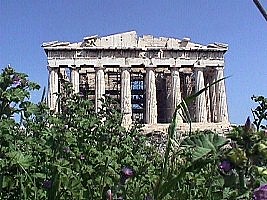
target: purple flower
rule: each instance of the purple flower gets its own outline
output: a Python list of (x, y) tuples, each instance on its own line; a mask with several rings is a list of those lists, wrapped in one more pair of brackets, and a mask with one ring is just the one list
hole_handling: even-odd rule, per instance
[(50, 189), (52, 186), (52, 181), (50, 180), (45, 180), (43, 183), (43, 187), (46, 189)]
[(233, 169), (234, 167), (232, 163), (228, 160), (223, 160), (219, 165), (219, 169), (224, 172), (226, 173)]
[(133, 176), (134, 174), (134, 173), (133, 169), (128, 167), (124, 167), (121, 172), (122, 174), (122, 176), (126, 177), (124, 178), (129, 178)]
[(121, 171), (121, 177), (120, 182), (121, 184), (125, 184), (127, 179), (131, 177), (133, 177), (134, 173), (133, 169), (129, 167), (124, 167)]
[(12, 78), (13, 83), (15, 81), (19, 81), (21, 79), (16, 75), (15, 74)]
[(267, 200), (267, 184), (261, 186), (260, 187), (255, 189), (254, 192), (253, 199), (256, 200)]
[(15, 76), (12, 78), (13, 84), (12, 86), (16, 88), (17, 87), (21, 85), (21, 79), (17, 76)]
[(80, 160), (85, 160), (85, 157), (82, 153), (80, 156)]

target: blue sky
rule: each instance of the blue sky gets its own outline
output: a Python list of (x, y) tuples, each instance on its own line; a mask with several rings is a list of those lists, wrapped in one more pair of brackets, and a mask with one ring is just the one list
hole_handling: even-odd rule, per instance
[[(190, 37), (193, 42), (205, 44), (216, 42), (229, 43), (229, 50), (226, 55), (225, 75), (233, 76), (226, 81), (230, 119), (232, 123), (243, 123), (247, 116), (251, 115), (250, 109), (256, 105), (249, 99), (253, 94), (267, 96), (267, 23), (251, 0), (97, 0), (93, 1), (87, 0), (23, 0), (19, 1), (11, 0), (0, 0), (0, 63), (1, 69), (10, 64), (18, 71), (28, 73), (31, 80), (38, 82), (43, 87), (47, 85), (46, 56), (40, 45), (45, 41), (55, 40), (76, 42), (81, 41), (83, 37), (97, 34), (102, 36), (125, 31), (136, 30), (139, 35), (150, 34), (157, 36), (166, 36), (178, 38)], [(33, 99), (39, 99), (42, 92), (38, 92), (33, 95)], [(261, 0), (262, 5), (267, 9), (267, 0)]]

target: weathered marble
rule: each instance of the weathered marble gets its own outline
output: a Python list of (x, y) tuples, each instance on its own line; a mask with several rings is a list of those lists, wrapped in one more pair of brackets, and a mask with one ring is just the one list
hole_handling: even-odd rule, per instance
[(74, 93), (79, 93), (79, 81), (80, 83), (79, 78), (79, 69), (77, 68), (73, 68), (71, 71), (71, 80), (73, 87)]
[(105, 87), (105, 80), (104, 69), (102, 67), (98, 67), (94, 69), (96, 69), (95, 84), (95, 108), (97, 113), (101, 108), (102, 104), (103, 99), (104, 101)]
[(54, 68), (48, 67), (49, 73), (49, 88), (50, 88), (49, 92), (48, 103), (50, 107), (50, 109), (57, 111), (58, 111), (58, 104), (57, 104), (59, 88), (59, 83), (58, 68)]
[[(211, 97), (210, 95), (211, 105), (210, 103), (211, 109), (211, 122), (218, 122), (217, 119), (217, 106), (216, 91), (217, 91), (216, 89), (216, 85), (212, 85), (210, 88), (210, 93)], [(216, 80), (216, 74), (217, 76), (216, 72), (215, 75), (213, 72), (211, 79), (211, 83), (215, 82)]]
[(122, 123), (123, 125), (127, 126), (131, 124), (132, 122), (132, 115), (131, 96), (131, 88), (130, 75), (129, 68), (125, 67), (123, 69), (122, 67), (121, 78), (121, 111), (123, 116)]
[(157, 105), (156, 92), (155, 73), (153, 68), (152, 67), (148, 67), (146, 72), (146, 123), (149, 124), (157, 124)]
[[(172, 115), (173, 115), (175, 110), (179, 103), (181, 103), (181, 97), (180, 80), (179, 69), (175, 67), (171, 69), (171, 83), (172, 87), (171, 91), (172, 105)], [(178, 111), (177, 121), (178, 123), (182, 123), (183, 122), (181, 114), (181, 109), (180, 108)]]
[[(203, 92), (203, 93), (196, 97), (196, 122), (201, 122), (206, 123), (207, 121), (207, 110), (206, 103), (205, 92)], [(204, 83), (203, 68), (199, 67), (200, 68), (196, 68), (196, 91), (199, 91), (205, 87)]]
[[(169, 123), (175, 108), (182, 100), (209, 85), (213, 82), (223, 77), (224, 63), (224, 55), (228, 49), (228, 45), (220, 43), (214, 43), (205, 45), (192, 42), (190, 38), (185, 38), (181, 39), (164, 37), (155, 37), (151, 35), (138, 36), (134, 30), (129, 32), (122, 33), (101, 37), (96, 35), (84, 37), (82, 41), (73, 43), (55, 41), (43, 43), (42, 47), (44, 48), (47, 58), (49, 73), (49, 89), (48, 104), (50, 108), (58, 111), (57, 93), (60, 89), (59, 77), (63, 77), (67, 81), (71, 81), (75, 93), (83, 92), (87, 98), (95, 102), (95, 109), (97, 113), (102, 105), (105, 95), (109, 95), (120, 103), (123, 118), (122, 124), (126, 126), (130, 126), (133, 120), (152, 126), (158, 126), (162, 123)], [(197, 97), (194, 104), (189, 107), (189, 111), (191, 115), (196, 128), (213, 127), (224, 129), (230, 126), (227, 108), (226, 90), (224, 80), (212, 86), (208, 90)], [(178, 116), (178, 123), (180, 127), (186, 127), (183, 122), (182, 118)], [(136, 88), (132, 88), (134, 84)]]
[[(226, 99), (225, 82), (225, 80), (223, 80), (218, 83), (217, 84), (217, 90), (216, 88), (217, 94), (217, 110), (218, 122), (229, 123), (228, 114), (227, 104)], [(222, 79), (224, 77), (223, 73), (223, 69), (221, 68), (217, 68), (217, 80)]]

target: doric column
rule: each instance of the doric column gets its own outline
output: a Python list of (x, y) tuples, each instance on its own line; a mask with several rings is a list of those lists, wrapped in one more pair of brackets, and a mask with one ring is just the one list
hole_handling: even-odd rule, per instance
[[(205, 87), (207, 87), (207, 89), (205, 91), (206, 106), (207, 114), (207, 122), (211, 122), (212, 121), (211, 118), (211, 107), (210, 103), (211, 105), (210, 90), (210, 75), (208, 74), (208, 76), (204, 76)], [(211, 72), (207, 72), (209, 73)]]
[[(196, 98), (196, 122), (200, 122), (204, 123), (207, 122), (207, 111), (206, 104), (205, 91), (198, 96)], [(196, 91), (198, 91), (204, 88), (205, 86), (204, 82), (203, 67), (200, 67), (196, 68)]]
[(59, 79), (58, 72), (59, 68), (57, 67), (49, 67), (48, 65), (49, 75), (49, 87), (48, 104), (49, 108), (52, 110), (58, 111), (58, 106), (57, 102), (59, 89)]
[[(210, 107), (211, 113), (211, 122), (217, 122), (217, 107), (216, 98), (217, 94), (216, 89), (216, 84), (210, 87), (210, 102), (211, 100), (210, 104), (211, 108)], [(215, 82), (216, 80), (217, 75), (216, 71), (213, 71), (211, 78), (211, 83)]]
[[(171, 105), (172, 110), (171, 114), (173, 117), (173, 114), (176, 108), (181, 101), (181, 96), (180, 81), (180, 77), (178, 67), (172, 67), (171, 70)], [(177, 118), (178, 122), (182, 123), (182, 117), (178, 114)], [(181, 111), (178, 112), (181, 113)]]
[(105, 85), (104, 68), (102, 67), (96, 67), (95, 70), (95, 108), (97, 113), (100, 109), (102, 105), (102, 99), (104, 98), (105, 90)]
[[(229, 123), (228, 113), (226, 97), (225, 81), (223, 80), (216, 84), (217, 98), (216, 97), (217, 103), (217, 121), (220, 122)], [(224, 77), (223, 70), (223, 68), (221, 67), (219, 68), (218, 66), (217, 71), (217, 80), (218, 80)]]
[(74, 65), (71, 71), (71, 80), (73, 87), (74, 93), (79, 93), (79, 68), (78, 68), (75, 66)]
[(210, 98), (210, 90), (209, 85), (211, 84), (207, 83), (208, 84), (204, 87), (208, 87), (206, 91), (205, 92), (206, 105), (207, 115), (207, 122), (211, 122), (212, 121), (211, 118), (210, 103), (211, 103)]
[(130, 125), (132, 122), (132, 114), (131, 95), (131, 85), (129, 68), (127, 67), (122, 67), (121, 70), (122, 70), (121, 73), (121, 110), (123, 117), (122, 121), (122, 125)]
[(150, 67), (146, 67), (146, 81), (145, 79), (146, 85), (146, 123), (149, 124), (156, 124), (157, 122), (157, 103), (156, 92), (156, 88), (155, 75), (154, 68)]

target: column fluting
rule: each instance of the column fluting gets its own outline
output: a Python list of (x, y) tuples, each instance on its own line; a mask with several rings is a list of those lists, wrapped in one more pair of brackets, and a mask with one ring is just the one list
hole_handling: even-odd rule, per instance
[(72, 81), (73, 89), (74, 93), (79, 93), (79, 68), (78, 68), (74, 66), (71, 71), (71, 83)]
[[(217, 98), (216, 97), (217, 103), (217, 121), (220, 122), (229, 123), (228, 112), (227, 106), (226, 93), (225, 84), (225, 80), (222, 80), (216, 84)], [(223, 68), (221, 67), (219, 68), (217, 68), (217, 80), (221, 79), (224, 77)]]
[[(174, 67), (172, 68), (171, 69), (171, 105), (172, 109), (171, 116), (173, 116), (175, 110), (178, 105), (181, 101), (181, 93), (180, 84), (181, 86), (180, 80), (180, 76), (178, 67)], [(179, 113), (181, 113), (181, 111), (180, 110), (178, 114), (177, 119), (177, 121), (181, 123), (182, 123), (182, 118), (180, 114)]]
[(95, 108), (96, 112), (100, 112), (98, 111), (101, 109), (104, 98), (105, 92), (105, 79), (104, 68), (102, 67), (96, 67), (95, 70)]
[[(206, 123), (207, 121), (207, 112), (206, 101), (205, 92), (204, 92), (200, 94), (200, 95), (196, 97), (196, 122)], [(204, 88), (205, 87), (204, 80), (203, 69), (202, 67), (198, 67), (195, 72), (196, 78), (196, 90), (197, 92)]]
[(156, 84), (154, 68), (150, 67), (146, 67), (146, 106), (146, 123), (149, 124), (157, 124), (157, 105), (156, 88)]
[(121, 70), (121, 106), (122, 118), (122, 125), (124, 125), (126, 126), (131, 124), (132, 122), (132, 114), (131, 95), (131, 84), (129, 67), (122, 67)]
[(58, 111), (58, 106), (57, 102), (59, 89), (59, 77), (58, 73), (59, 69), (58, 67), (49, 67), (48, 65), (49, 75), (49, 87), (48, 104), (49, 108), (52, 110)]

